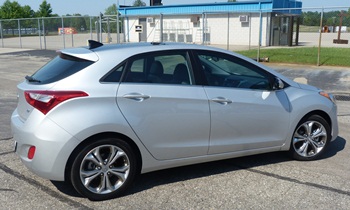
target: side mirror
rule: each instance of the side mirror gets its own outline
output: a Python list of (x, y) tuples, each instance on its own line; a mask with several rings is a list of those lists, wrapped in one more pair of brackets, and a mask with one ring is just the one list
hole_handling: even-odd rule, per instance
[(280, 78), (276, 77), (274, 80), (273, 86), (273, 90), (279, 90), (284, 88), (284, 84), (282, 80)]

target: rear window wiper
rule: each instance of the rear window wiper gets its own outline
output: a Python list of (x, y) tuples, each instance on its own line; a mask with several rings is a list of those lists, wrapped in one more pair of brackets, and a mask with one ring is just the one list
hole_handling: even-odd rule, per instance
[(24, 79), (26, 79), (30, 82), (35, 82), (40, 83), (41, 81), (34, 78), (34, 77), (28, 75), (24, 77), (26, 78)]

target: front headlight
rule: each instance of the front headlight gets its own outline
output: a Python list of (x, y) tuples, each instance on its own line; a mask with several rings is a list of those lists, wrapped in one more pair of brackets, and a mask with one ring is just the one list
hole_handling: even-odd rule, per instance
[(326, 91), (320, 91), (319, 93), (320, 95), (325, 97), (332, 101), (335, 105), (336, 104), (336, 100), (334, 96), (333, 95), (333, 94), (325, 92)]

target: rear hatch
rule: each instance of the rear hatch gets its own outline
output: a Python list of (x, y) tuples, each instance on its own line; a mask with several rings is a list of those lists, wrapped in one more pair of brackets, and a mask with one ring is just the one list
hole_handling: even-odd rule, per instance
[[(31, 76), (27, 75), (24, 81), (17, 86), (18, 92), (18, 100), (17, 111), (19, 115), (23, 121), (27, 120), (32, 111), (33, 111), (34, 107), (30, 105), (26, 99), (25, 94), (26, 91), (41, 91), (54, 90), (53, 88), (57, 82), (78, 72), (84, 69), (92, 64), (98, 60), (98, 56), (92, 51), (88, 49), (84, 48), (73, 48), (75, 49), (70, 49), (59, 51), (57, 56), (37, 71)], [(33, 94), (32, 97), (36, 97)]]

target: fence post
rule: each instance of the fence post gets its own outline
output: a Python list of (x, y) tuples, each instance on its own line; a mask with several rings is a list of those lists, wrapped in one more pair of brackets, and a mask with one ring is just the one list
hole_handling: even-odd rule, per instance
[(62, 15), (61, 19), (62, 25), (62, 30), (63, 44), (63, 48), (65, 48), (65, 35), (64, 24), (64, 20)]
[(296, 29), (296, 34), (295, 41), (297, 47), (299, 44), (299, 38), (300, 24), (300, 19), (302, 18), (298, 17), (297, 16), (296, 22), (297, 20)]
[(227, 50), (229, 50), (229, 41), (230, 35), (229, 31), (231, 30), (229, 30), (230, 28), (229, 24), (230, 26), (230, 13), (228, 13), (228, 17), (227, 28)]
[(92, 37), (92, 18), (90, 15), (89, 19), (90, 23), (90, 40), (94, 39)]
[(260, 10), (260, 17), (259, 30), (259, 34), (258, 47), (257, 58), (257, 62), (259, 62), (260, 58), (260, 48), (262, 40), (262, 10)]
[(18, 28), (19, 36), (20, 44), (20, 48), (22, 48), (22, 43), (21, 36), (21, 32), (20, 21), (18, 18)]
[(107, 27), (108, 35), (107, 33), (108, 38), (107, 36), (107, 41), (109, 44), (111, 40), (109, 39), (111, 38), (110, 35), (110, 25), (109, 16), (107, 16)]
[(202, 13), (202, 21), (203, 19), (202, 26), (202, 37), (201, 35), (202, 39), (202, 45), (204, 45), (205, 33), (205, 13)]
[(103, 42), (102, 37), (102, 20), (103, 16), (101, 12), (100, 14), (99, 18), (100, 16), (99, 21), (99, 41), (102, 43)]
[(120, 30), (119, 26), (120, 28), (119, 21), (119, 9), (118, 7), (118, 12), (116, 16), (117, 26), (117, 43), (120, 43)]
[(248, 48), (250, 51), (251, 47), (251, 24), (252, 26), (251, 21), (252, 17), (252, 13), (249, 13), (249, 44)]
[(43, 30), (42, 28), (43, 33), (44, 43), (44, 48), (46, 51), (47, 47), (46, 40), (45, 25), (44, 18), (42, 18), (42, 26)]
[(72, 47), (74, 47), (74, 33), (72, 31), (71, 36), (72, 43), (71, 41), (72, 44)]
[(163, 15), (161, 12), (160, 17), (160, 42), (163, 42)]
[(317, 62), (317, 66), (320, 66), (320, 58), (321, 48), (322, 32), (323, 18), (324, 12), (324, 8), (322, 8), (321, 15), (320, 25), (319, 32), (319, 40), (318, 53)]
[(38, 25), (38, 31), (40, 46), (41, 51), (42, 49), (42, 44), (41, 33), (40, 20), (38, 17), (37, 21)]
[(0, 21), (0, 27), (1, 31), (0, 32), (2, 43), (2, 48), (4, 48), (3, 34), (2, 21)]
[(126, 28), (125, 26), (126, 30), (124, 31), (125, 41), (126, 42), (130, 42), (130, 34), (129, 21), (129, 17), (127, 16), (125, 16), (126, 24)]
[(96, 41), (99, 41), (99, 36), (100, 38), (99, 33), (98, 27), (99, 27), (98, 21), (95, 21), (95, 27), (96, 37)]

